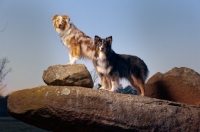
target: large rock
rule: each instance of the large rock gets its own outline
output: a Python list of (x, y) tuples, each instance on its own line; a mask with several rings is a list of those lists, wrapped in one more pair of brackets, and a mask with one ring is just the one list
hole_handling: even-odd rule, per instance
[(151, 98), (134, 95), (121, 94), (110, 92), (103, 90), (94, 90), (85, 88), (68, 86), (43, 86), (35, 88), (17, 91), (11, 94), (8, 99), (8, 109), (11, 115), (15, 118), (23, 121), (27, 123), (50, 131), (59, 132), (64, 132), (68, 131), (77, 132), (100, 132), (104, 131), (115, 132), (130, 131), (141, 132), (158, 131), (167, 132), (182, 131), (195, 132), (200, 131), (200, 108), (196, 106), (191, 106), (183, 104)]
[(179, 102), (196, 105), (200, 105), (200, 76), (198, 73), (191, 69), (183, 67), (179, 68), (174, 68), (164, 74), (163, 74), (159, 72), (154, 75), (150, 78), (146, 84), (145, 89), (145, 96), (151, 97), (154, 98), (163, 99), (172, 101)]
[(93, 87), (93, 82), (90, 74), (86, 67), (82, 64), (75, 64), (73, 65), (57, 65), (48, 67), (48, 69), (44, 71), (43, 75), (42, 77), (44, 81), (47, 85), (58, 86), (79, 86), (91, 88)]

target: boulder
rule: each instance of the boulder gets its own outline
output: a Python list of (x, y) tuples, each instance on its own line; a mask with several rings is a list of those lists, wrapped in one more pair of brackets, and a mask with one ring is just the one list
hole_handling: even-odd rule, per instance
[(164, 132), (173, 131), (186, 131), (190, 132), (199, 131), (200, 121), (200, 109), (198, 106), (194, 106), (162, 100), (147, 97), (109, 92), (105, 90), (96, 90), (72, 86), (43, 86), (35, 88), (21, 90), (13, 93), (8, 97), (8, 105), (7, 105), (10, 115), (17, 119), (27, 123), (50, 131), (59, 132), (73, 131), (74, 132), (100, 132), (104, 131), (115, 132), (132, 131), (139, 132), (160, 131)]
[(152, 76), (148, 81), (145, 86), (145, 96), (151, 97), (154, 98), (168, 100), (176, 102), (180, 102), (195, 105), (200, 105), (200, 74), (191, 69), (183, 67), (177, 68), (176, 67), (171, 70), (163, 74), (159, 72)]
[(86, 67), (82, 64), (75, 64), (73, 65), (57, 65), (48, 67), (48, 69), (44, 71), (43, 75), (42, 77), (44, 81), (47, 85), (56, 86), (79, 86), (83, 87), (92, 88), (93, 87), (93, 83), (92, 78), (89, 72)]

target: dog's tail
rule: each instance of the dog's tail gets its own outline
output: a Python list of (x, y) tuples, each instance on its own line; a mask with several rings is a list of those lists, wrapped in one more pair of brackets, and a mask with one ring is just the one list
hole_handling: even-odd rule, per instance
[(144, 84), (148, 76), (149, 72), (147, 65), (144, 63), (144, 61), (139, 58), (138, 57), (136, 63), (134, 63), (134, 64), (131, 69), (133, 69), (131, 71), (131, 75), (133, 75), (137, 78), (141, 80), (143, 84)]
[(144, 60), (142, 65), (141, 72), (141, 76), (144, 82), (145, 82), (149, 74), (149, 71), (147, 66), (144, 62)]

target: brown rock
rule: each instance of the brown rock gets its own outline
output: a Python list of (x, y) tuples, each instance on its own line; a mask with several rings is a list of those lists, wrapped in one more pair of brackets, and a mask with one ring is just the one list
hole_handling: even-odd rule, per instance
[(8, 99), (8, 110), (13, 117), (27, 123), (50, 131), (59, 132), (73, 131), (74, 132), (100, 132), (104, 131), (115, 132), (129, 131), (140, 132), (159, 131), (166, 132), (179, 132), (183, 131), (192, 132), (200, 131), (200, 108), (196, 106), (192, 106), (168, 101), (133, 95), (128, 95), (110, 92), (103, 90), (94, 90), (85, 88), (68, 86), (43, 86), (35, 88), (17, 91), (11, 94)]
[(48, 67), (48, 69), (44, 71), (43, 75), (42, 77), (44, 81), (47, 85), (56, 86), (79, 86), (83, 87), (92, 88), (93, 86), (93, 82), (90, 74), (86, 67), (82, 64), (76, 64), (72, 65), (57, 65)]
[(168, 100), (176, 102), (180, 102), (190, 104), (196, 105), (200, 105), (200, 76), (198, 73), (191, 69), (183, 67), (179, 68), (174, 68), (164, 74), (163, 74), (159, 72), (154, 75), (150, 78), (146, 84), (145, 89), (145, 96), (155, 98)]

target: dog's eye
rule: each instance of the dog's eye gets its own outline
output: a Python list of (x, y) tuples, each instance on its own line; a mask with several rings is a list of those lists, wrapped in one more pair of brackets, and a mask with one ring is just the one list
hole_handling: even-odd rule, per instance
[(109, 44), (107, 43), (104, 44), (105, 47), (109, 47)]
[(104, 46), (107, 46), (107, 44), (105, 40), (103, 43)]
[(101, 44), (101, 42), (96, 42), (95, 44), (96, 46), (100, 46)]

